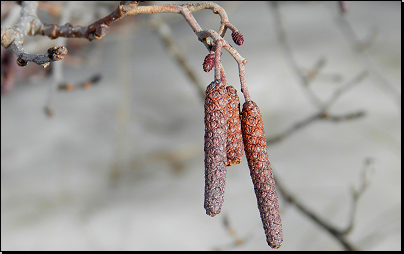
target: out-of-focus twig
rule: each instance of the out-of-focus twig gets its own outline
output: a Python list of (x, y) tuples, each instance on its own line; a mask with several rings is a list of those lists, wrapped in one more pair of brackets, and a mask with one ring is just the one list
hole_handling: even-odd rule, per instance
[(224, 215), (223, 218), (223, 223), (228, 232), (234, 239), (234, 241), (236, 245), (240, 245), (244, 243), (244, 240), (240, 237), (238, 235), (234, 228), (230, 225), (229, 219), (227, 215)]
[(274, 174), (275, 179), (279, 193), (287, 202), (293, 205), (301, 212), (307, 216), (338, 240), (343, 247), (347, 250), (353, 251), (354, 250), (358, 250), (349, 240), (347, 237), (350, 232), (354, 226), (354, 217), (356, 213), (359, 199), (362, 195), (366, 189), (369, 184), (369, 180), (367, 177), (368, 172), (371, 168), (372, 164), (372, 159), (365, 159), (364, 166), (361, 175), (361, 184), (358, 189), (352, 191), (352, 206), (351, 211), (349, 217), (348, 225), (346, 227), (341, 229), (329, 223), (323, 218), (311, 210), (302, 202), (298, 199), (292, 194), (288, 190), (280, 179)]
[(200, 80), (197, 76), (193, 68), (189, 64), (181, 48), (172, 36), (172, 32), (170, 26), (160, 18), (154, 17), (151, 24), (155, 28), (162, 40), (165, 44), (169, 52), (173, 54), (173, 55), (180, 67), (184, 70), (186, 74), (193, 83), (197, 87), (200, 99), (204, 100), (205, 94), (205, 88), (202, 84)]
[[(63, 63), (65, 62), (56, 62), (54, 65), (52, 69), (52, 81), (49, 87), (49, 92), (48, 96), (47, 101), (44, 108), (45, 112), (48, 117), (53, 116), (53, 112), (51, 107), (52, 99), (54, 98), (56, 90), (57, 90), (57, 84), (61, 82), (63, 78)], [(64, 3), (64, 7), (60, 18), (60, 23), (65, 23), (70, 20), (71, 12), (72, 14), (73, 6), (74, 2), (69, 1)], [(56, 40), (58, 44), (59, 45), (63, 45), (59, 47), (63, 47), (66, 45), (66, 38), (59, 38), (57, 39)]]
[(363, 71), (356, 76), (351, 80), (346, 83), (338, 89), (334, 91), (330, 98), (324, 103), (322, 108), (317, 112), (306, 118), (292, 125), (292, 126), (276, 136), (267, 138), (267, 144), (269, 145), (273, 143), (279, 142), (284, 139), (290, 135), (314, 122), (318, 120), (327, 120), (336, 122), (357, 119), (364, 116), (366, 112), (360, 111), (352, 112), (340, 115), (334, 115), (329, 113), (328, 110), (343, 93), (348, 91), (349, 89), (358, 84), (367, 76), (367, 71)]
[[(325, 60), (321, 59), (307, 75), (303, 75), (298, 65), (293, 56), (291, 48), (286, 37), (286, 32), (283, 26), (279, 7), (277, 2), (273, 2), (271, 5), (276, 20), (278, 37), (288, 59), (291, 67), (297, 76), (308, 97), (319, 110), (310, 116), (294, 124), (282, 133), (272, 138), (267, 138), (267, 144), (278, 142), (299, 130), (318, 120), (341, 121), (356, 119), (362, 117), (365, 113), (361, 111), (352, 112), (340, 115), (334, 115), (329, 113), (329, 109), (337, 100), (343, 94), (351, 88), (360, 83), (370, 73), (366, 70), (361, 72), (352, 79), (334, 91), (329, 99), (324, 101), (317, 97), (309, 85), (312, 80), (316, 77), (320, 69), (324, 66)], [(309, 209), (299, 200), (290, 193), (287, 190), (280, 179), (275, 176), (280, 195), (284, 197), (286, 201), (298, 208), (301, 212), (309, 217), (336, 238), (346, 250), (357, 250), (347, 238), (347, 236), (352, 229), (354, 224), (354, 215), (356, 211), (358, 199), (366, 188), (362, 185), (358, 191), (353, 192), (353, 198), (352, 211), (349, 218), (349, 223), (347, 227), (341, 230), (321, 218), (314, 212)], [(346, 13), (345, 3), (341, 3), (341, 11)]]
[(358, 201), (361, 196), (370, 184), (369, 176), (369, 172), (373, 169), (372, 167), (374, 163), (374, 162), (373, 158), (366, 158), (364, 161), (362, 170), (361, 175), (361, 182), (359, 188), (355, 189), (356, 188), (352, 188), (352, 205), (349, 222), (347, 227), (339, 233), (346, 235), (351, 232), (354, 226), (354, 221), (358, 203)]
[[(358, 40), (358, 37), (352, 28), (351, 24), (348, 21), (344, 12), (340, 12), (340, 15), (337, 16), (336, 22), (352, 49), (361, 59), (363, 64), (367, 69), (371, 78), (375, 79), (375, 83), (380, 86), (395, 100), (398, 105), (399, 110), (401, 110), (401, 94), (381, 72), (374, 66), (373, 62), (366, 53), (364, 48), (370, 47), (369, 46), (375, 37), (376, 33), (374, 29), (371, 32), (369, 38), (364, 41)], [(345, 5), (345, 9), (347, 9), (346, 2)]]
[(273, 16), (275, 17), (276, 27), (277, 36), (281, 46), (293, 71), (298, 78), (302, 86), (304, 91), (311, 100), (314, 105), (319, 108), (324, 104), (311, 89), (308, 82), (312, 80), (309, 75), (306, 77), (301, 71), (292, 53), (292, 50), (287, 39), (286, 32), (284, 28), (278, 4), (278, 2), (274, 1), (269, 3), (273, 12)]
[(101, 79), (101, 74), (98, 73), (98, 74), (93, 75), (92, 77), (87, 80), (83, 82), (77, 83), (79, 84), (74, 84), (70, 82), (66, 83), (61, 83), (57, 86), (59, 90), (70, 91), (74, 89), (88, 89), (93, 85), (97, 84)]

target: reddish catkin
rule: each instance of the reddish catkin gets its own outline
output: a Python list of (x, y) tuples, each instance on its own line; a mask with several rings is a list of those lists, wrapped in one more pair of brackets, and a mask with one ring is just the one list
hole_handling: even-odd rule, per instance
[(242, 159), (243, 147), (241, 130), (240, 113), (240, 107), (239, 98), (236, 89), (232, 86), (227, 86), (226, 88), (229, 96), (228, 107), (228, 124), (229, 122), (227, 137), (227, 148), (226, 146), (227, 154), (227, 166), (229, 166), (240, 163)]
[(215, 56), (214, 52), (212, 52), (208, 54), (205, 58), (203, 64), (203, 70), (206, 72), (210, 72), (214, 66)]
[(204, 117), (205, 127), (204, 147), (205, 155), (205, 197), (204, 206), (207, 215), (212, 216), (212, 217), (220, 213), (222, 204), (224, 200), (225, 179), (227, 171), (226, 167), (227, 159), (226, 149), (228, 125), (227, 116), (228, 92), (227, 94), (226, 86), (222, 82), (215, 80), (206, 88), (205, 107), (205, 119)]
[(234, 42), (238, 45), (242, 45), (244, 43), (244, 39), (242, 34), (238, 31), (234, 31), (236, 32), (232, 32), (232, 38)]
[(266, 147), (266, 140), (261, 117), (260, 110), (254, 101), (246, 101), (243, 106), (241, 123), (244, 146), (250, 172), (253, 183), (261, 218), (266, 236), (268, 245), (272, 248), (278, 248), (281, 246), (283, 239), (283, 235), (280, 215), (279, 210), (278, 198), (275, 187), (275, 184), (272, 171), (268, 157)]

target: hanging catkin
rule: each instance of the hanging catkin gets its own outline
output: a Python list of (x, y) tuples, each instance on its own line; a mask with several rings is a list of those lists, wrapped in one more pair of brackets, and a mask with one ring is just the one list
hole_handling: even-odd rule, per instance
[(227, 115), (228, 94), (224, 83), (217, 80), (211, 83), (206, 89), (205, 106), (205, 119), (204, 117), (205, 127), (204, 147), (205, 155), (205, 198), (204, 205), (207, 215), (212, 216), (212, 217), (220, 213), (222, 204), (224, 200), (223, 198), (225, 186), (226, 169), (227, 159), (226, 149), (228, 125)]
[(243, 106), (241, 123), (244, 146), (250, 172), (253, 183), (261, 218), (266, 236), (268, 245), (272, 248), (279, 248), (283, 240), (283, 237), (281, 221), (279, 210), (278, 198), (276, 193), (275, 184), (272, 171), (268, 157), (266, 147), (266, 140), (261, 117), (260, 110), (254, 101), (246, 101)]
[(242, 139), (240, 117), (240, 107), (239, 98), (236, 89), (232, 86), (227, 86), (226, 88), (229, 96), (228, 107), (228, 121), (229, 125), (228, 127), (227, 146), (226, 151), (227, 149), (227, 166), (230, 166), (234, 164), (239, 164), (242, 159), (243, 148)]

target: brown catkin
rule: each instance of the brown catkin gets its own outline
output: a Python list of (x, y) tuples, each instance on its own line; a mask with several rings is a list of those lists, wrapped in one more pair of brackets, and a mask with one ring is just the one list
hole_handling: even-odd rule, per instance
[(228, 125), (227, 146), (226, 148), (227, 152), (227, 166), (230, 166), (234, 164), (239, 164), (242, 159), (243, 148), (242, 139), (241, 129), (240, 114), (240, 107), (239, 98), (236, 89), (232, 86), (227, 86), (226, 88), (229, 96), (228, 107), (228, 119), (229, 127)]
[(238, 31), (236, 31), (232, 33), (232, 38), (234, 42), (238, 45), (242, 45), (244, 43), (244, 39), (242, 34)]
[(241, 123), (244, 146), (250, 172), (253, 183), (261, 218), (266, 236), (268, 245), (272, 248), (278, 248), (281, 246), (283, 239), (281, 220), (279, 212), (279, 205), (272, 171), (268, 157), (266, 147), (266, 140), (261, 117), (260, 110), (254, 101), (246, 101), (243, 106)]
[(208, 54), (205, 58), (203, 64), (203, 68), (205, 72), (210, 72), (214, 66), (215, 56), (214, 52), (212, 52)]
[(220, 213), (224, 195), (227, 157), (226, 151), (227, 135), (228, 127), (227, 114), (228, 94), (225, 86), (222, 82), (215, 80), (206, 88), (205, 107), (205, 119), (204, 117), (205, 127), (204, 147), (205, 155), (205, 197), (204, 206), (207, 215), (212, 216), (212, 217)]

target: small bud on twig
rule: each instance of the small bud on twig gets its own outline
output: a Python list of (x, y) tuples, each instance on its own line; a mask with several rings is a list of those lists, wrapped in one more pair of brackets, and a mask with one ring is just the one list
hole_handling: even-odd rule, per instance
[(244, 39), (242, 34), (238, 31), (234, 32), (232, 32), (232, 38), (234, 42), (238, 45), (242, 45), (244, 43)]
[(206, 72), (210, 72), (214, 66), (215, 56), (214, 52), (212, 52), (208, 54), (205, 58), (203, 64), (203, 70)]
[(28, 62), (22, 59), (22, 58), (21, 54), (16, 61), (17, 65), (21, 67), (26, 66)]
[(53, 47), (48, 49), (47, 53), (49, 58), (55, 61), (58, 61), (63, 59), (64, 57), (68, 52), (67, 48), (63, 46), (56, 46), (58, 47)]

